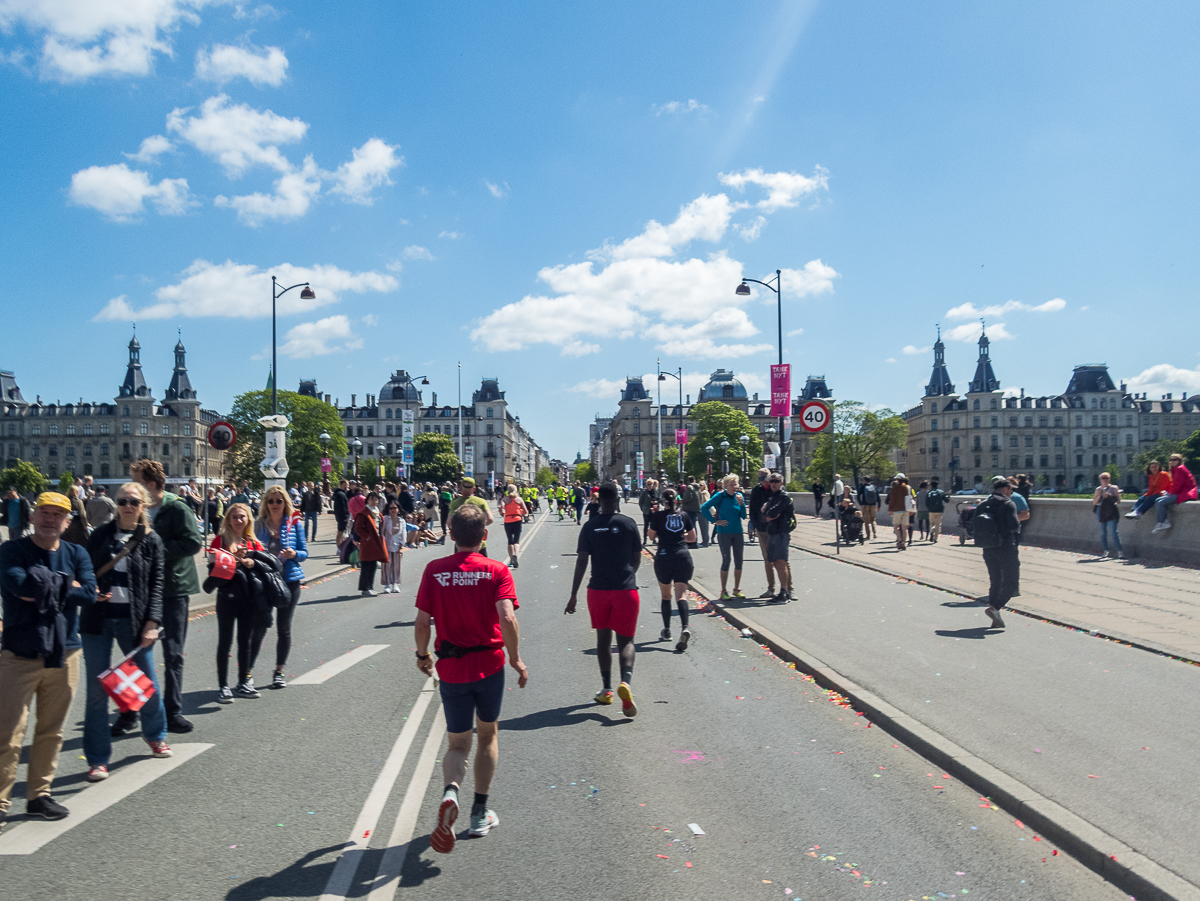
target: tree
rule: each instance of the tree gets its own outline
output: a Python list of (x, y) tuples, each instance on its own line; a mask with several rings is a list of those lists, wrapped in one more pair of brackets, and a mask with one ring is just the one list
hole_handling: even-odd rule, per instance
[(537, 472), (535, 478), (535, 484), (541, 487), (547, 487), (551, 485), (557, 480), (554, 471), (549, 467), (541, 467)]
[(420, 433), (415, 436), (413, 450), (413, 480), (417, 482), (430, 482), (436, 485), (457, 480), (461, 470), (453, 441), (447, 436), (435, 433)]
[(1144, 474), (1151, 460), (1158, 460), (1163, 471), (1169, 470), (1169, 459), (1172, 454), (1181, 453), (1187, 457), (1186, 445), (1196, 439), (1196, 433), (1189, 438), (1184, 440), (1176, 439), (1160, 439), (1144, 451), (1135, 456), (1133, 466), (1128, 475), (1133, 476), (1137, 475), (1141, 480), (1145, 480)]
[[(896, 469), (888, 454), (906, 443), (907, 425), (900, 416), (889, 409), (869, 411), (861, 401), (843, 401), (837, 403), (832, 414), (836, 433), (836, 461), (839, 472), (851, 472), (851, 484), (857, 484), (861, 474), (886, 479), (895, 473)], [(808, 481), (821, 480), (827, 487), (833, 482), (833, 441), (830, 433), (821, 433), (812, 460), (805, 472)]]
[(15, 488), (22, 496), (33, 497), (48, 489), (49, 482), (37, 468), (27, 461), (19, 461), (13, 466), (0, 470), (0, 493), (7, 492), (9, 488)]
[[(320, 470), (320, 459), (328, 454), (332, 462), (331, 480), (336, 481), (342, 473), (341, 459), (347, 454), (345, 428), (337, 408), (321, 400), (289, 391), (278, 391), (278, 410), (290, 419), (286, 440), (286, 454), (290, 471), (288, 477), (289, 484), (299, 481), (320, 481), (325, 476)], [(264, 427), (257, 422), (259, 418), (270, 414), (270, 391), (259, 390), (244, 393), (236, 397), (228, 419), (237, 431), (237, 443), (226, 456), (226, 471), (235, 480), (247, 479), (254, 487), (263, 487), (264, 480), (259, 466), (265, 454)], [(318, 438), (323, 431), (332, 436), (327, 452), (322, 448)]]
[(575, 480), (584, 483), (592, 482), (598, 479), (598, 474), (593, 464), (589, 461), (579, 463), (575, 466), (573, 476)]
[(1184, 442), (1184, 446), (1180, 453), (1182, 453), (1185, 459), (1185, 465), (1194, 475), (1200, 466), (1200, 429), (1190, 435)]
[(65, 495), (74, 484), (75, 475), (69, 470), (65, 470), (59, 478), (58, 487), (59, 492)]
[[(693, 405), (688, 416), (696, 422), (696, 434), (689, 437), (684, 458), (684, 470), (686, 474), (701, 477), (705, 474), (708, 461), (706, 446), (711, 445), (714, 449), (713, 457), (714, 471), (718, 470), (721, 454), (721, 441), (729, 442), (728, 457), (731, 473), (740, 470), (742, 462), (742, 445), (739, 440), (744, 434), (750, 439), (745, 447), (748, 468), (755, 469), (762, 458), (763, 444), (755, 426), (746, 414), (718, 400)], [(666, 449), (665, 457), (670, 455), (675, 449)]]

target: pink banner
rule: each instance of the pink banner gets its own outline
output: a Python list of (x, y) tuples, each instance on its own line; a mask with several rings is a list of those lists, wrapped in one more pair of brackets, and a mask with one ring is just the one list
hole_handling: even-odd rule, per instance
[(771, 366), (771, 396), (772, 400), (770, 413), (771, 417), (790, 416), (791, 410), (790, 371), (790, 364), (777, 364)]
[(675, 441), (676, 445), (685, 445), (688, 441), (688, 433), (687, 429), (675, 429)]

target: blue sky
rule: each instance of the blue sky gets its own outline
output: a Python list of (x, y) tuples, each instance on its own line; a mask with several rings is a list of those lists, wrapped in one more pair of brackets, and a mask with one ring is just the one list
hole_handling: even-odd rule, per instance
[(936, 322), (943, 326), (951, 375), (962, 389), (973, 373), (979, 317), (984, 315), (1001, 384), (1039, 394), (1063, 391), (1073, 364), (1103, 362), (1134, 391), (1200, 393), (1200, 361), (1187, 312), (1196, 310), (1198, 10), (1194, 5), (1032, 4), (995, 9), (976, 5), (863, 3), (353, 4), (0, 0), (0, 246), (6, 311), (0, 366), (15, 370), (26, 396), (61, 401), (110, 399), (124, 375), (125, 349), (135, 319), (148, 381), (159, 393), (168, 383), (176, 329), (182, 329), (193, 379), (204, 404), (225, 411), (235, 393), (264, 385), (270, 349), (270, 275), (312, 282), (318, 300), (305, 305), (294, 290), (280, 302), (280, 385), (311, 377), (343, 403), (377, 392), (395, 367), (428, 377), (441, 402), (455, 402), (460, 359), (465, 392), (496, 375), (522, 421), (553, 455), (574, 456), (593, 414), (612, 412), (623, 377), (682, 366), (692, 396), (714, 367), (731, 368), (763, 395), (777, 340), (773, 296), (735, 297), (736, 281), (784, 270), (784, 351), (799, 384), (808, 373), (825, 374), (836, 395), (903, 410), (917, 400), (929, 371)]

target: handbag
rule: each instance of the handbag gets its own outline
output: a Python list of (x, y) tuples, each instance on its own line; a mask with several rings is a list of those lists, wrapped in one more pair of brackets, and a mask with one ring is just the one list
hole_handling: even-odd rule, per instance
[(94, 576), (98, 579), (109, 572), (123, 559), (135, 550), (147, 534), (144, 524), (139, 524), (133, 535), (124, 545), (121, 550), (108, 561), (95, 571)]
[(1118, 520), (1120, 516), (1117, 499), (1107, 492), (1102, 495), (1099, 507), (1099, 521), (1103, 523)]

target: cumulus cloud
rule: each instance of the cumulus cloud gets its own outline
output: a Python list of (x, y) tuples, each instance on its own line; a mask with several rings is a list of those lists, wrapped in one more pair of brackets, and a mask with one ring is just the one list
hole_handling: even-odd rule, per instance
[(154, 163), (160, 155), (173, 149), (174, 145), (165, 137), (161, 135), (154, 135), (144, 139), (135, 154), (123, 153), (124, 156), (133, 161), (146, 164)]
[(925, 355), (932, 351), (932, 347), (928, 346), (920, 348), (910, 344), (902, 348), (902, 353), (906, 355)]
[(1058, 312), (1066, 307), (1066, 301), (1059, 297), (1038, 305), (1030, 305), (1017, 301), (1011, 300), (1001, 305), (991, 305), (980, 308), (975, 307), (973, 303), (968, 302), (948, 310), (946, 316), (951, 319), (978, 319), (982, 317), (995, 317), (1004, 316), (1014, 312), (1032, 312), (1037, 313)]
[(146, 75), (152, 72), (156, 54), (172, 55), (170, 36), (184, 23), (199, 25), (198, 10), (223, 0), (138, 0), (134, 2), (102, 2), (90, 0), (4, 0), (0, 4), (0, 29), (11, 32), (19, 26), (43, 39), (39, 63), (42, 77), (65, 82), (80, 81), (97, 76)]
[[(615, 400), (627, 385), (624, 379), (618, 380), (602, 378), (584, 380), (566, 387), (567, 391), (605, 400)], [(682, 372), (682, 390), (692, 403), (698, 402), (700, 393), (711, 378), (711, 370), (696, 370)], [(765, 392), (767, 383), (763, 376), (755, 372), (737, 372), (736, 377), (741, 381), (749, 393)], [(663, 404), (677, 405), (679, 392), (675, 379), (669, 377), (661, 383)], [(641, 375), (645, 388), (653, 400), (658, 400), (658, 384), (656, 370)], [(664, 419), (664, 432), (668, 425)]]
[(658, 347), (667, 355), (679, 357), (714, 359), (747, 356), (771, 350), (772, 344), (747, 344), (743, 343), (717, 344), (717, 341), (750, 337), (760, 332), (752, 323), (743, 308), (727, 307), (712, 313), (702, 321), (689, 325), (657, 323), (645, 329), (645, 335), (658, 343)]
[(280, 144), (294, 143), (303, 139), (309, 126), (298, 118), (286, 118), (268, 110), (260, 111), (243, 104), (230, 104), (228, 95), (220, 94), (203, 101), (198, 115), (189, 116), (190, 108), (176, 108), (167, 117), (167, 130), (191, 144), (202, 153), (216, 160), (231, 178), (239, 176), (254, 165), (262, 165), (282, 173), (290, 172), (293, 167), (279, 149)]
[(737, 230), (740, 237), (748, 243), (755, 241), (760, 237), (762, 230), (765, 226), (767, 221), (765, 217), (760, 215), (756, 217), (748, 223), (738, 226)]
[(288, 170), (274, 182), (274, 191), (271, 195), (258, 192), (248, 195), (235, 196), (231, 198), (220, 195), (213, 199), (216, 207), (237, 209), (239, 221), (251, 226), (258, 226), (269, 220), (289, 221), (302, 217), (308, 210), (313, 200), (320, 193), (321, 183), (317, 167), (310, 155), (301, 168)]
[(299, 289), (284, 294), (276, 304), (279, 315), (297, 314), (338, 303), (344, 294), (387, 293), (397, 290), (399, 283), (393, 276), (373, 271), (353, 272), (327, 265), (299, 266), (287, 263), (266, 269), (229, 260), (219, 264), (198, 258), (174, 284), (164, 285), (154, 291), (155, 302), (136, 310), (124, 295), (114, 298), (94, 317), (94, 321), (127, 321), (147, 319), (217, 317), (250, 319), (270, 316), (270, 276), (275, 274), (284, 285), (309, 282), (317, 296), (313, 300), (303, 299)]
[(1146, 392), (1150, 399), (1160, 399), (1164, 393), (1172, 393), (1175, 398), (1188, 397), (1200, 393), (1200, 369), (1186, 369), (1163, 363), (1151, 366), (1135, 376), (1126, 379), (1128, 389), (1132, 392)]
[(304, 359), (362, 348), (363, 340), (354, 335), (348, 316), (339, 314), (308, 323), (302, 323), (290, 329), (285, 336), (285, 342), (278, 350), (286, 356), (293, 359)]
[(442, 230), (437, 237), (452, 240), (457, 240), (463, 237), (462, 233), (455, 231)]
[(371, 138), (360, 147), (352, 151), (352, 160), (341, 165), (331, 176), (334, 184), (329, 193), (341, 195), (348, 201), (369, 206), (375, 201), (371, 193), (383, 184), (393, 184), (388, 176), (393, 169), (405, 165), (405, 159), (395, 153), (399, 148), (388, 144), (377, 138)]
[(607, 244), (589, 254), (593, 259), (625, 260), (637, 258), (672, 256), (683, 246), (695, 240), (717, 241), (725, 234), (732, 216), (738, 205), (731, 202), (724, 193), (714, 196), (704, 195), (681, 207), (679, 214), (671, 224), (665, 226), (654, 220), (649, 221), (641, 234), (616, 245)]
[[(981, 326), (976, 323), (967, 323), (950, 329), (943, 333), (943, 337), (947, 340), (968, 343), (973, 343), (977, 341), (982, 331)], [(1007, 331), (1005, 323), (1000, 322), (987, 325), (987, 333), (989, 340), (1004, 340), (1013, 338), (1012, 334)]]
[(417, 245), (410, 245), (404, 249), (403, 253), (404, 259), (433, 261), (435, 257), (427, 248)]
[(278, 47), (239, 46), (216, 44), (210, 48), (202, 48), (196, 52), (195, 71), (197, 78), (221, 84), (239, 78), (245, 78), (256, 86), (279, 86), (285, 80), (289, 63), (283, 50)]
[(68, 196), (72, 203), (94, 209), (112, 221), (123, 222), (135, 219), (145, 211), (144, 201), (149, 201), (161, 215), (180, 215), (196, 203), (191, 197), (186, 179), (164, 179), (154, 184), (146, 171), (131, 170), (125, 163), (107, 166), (92, 166), (75, 173), (72, 178)]
[(833, 280), (840, 277), (840, 273), (818, 259), (807, 262), (801, 269), (782, 268), (782, 292), (784, 297), (797, 299), (805, 297), (833, 292)]
[(651, 107), (657, 117), (665, 114), (688, 113), (694, 112), (701, 113), (708, 112), (709, 108), (707, 105), (701, 103), (694, 99), (690, 99), (686, 101), (672, 101), (662, 104), (652, 104)]
[(806, 176), (793, 172), (780, 172), (768, 173), (759, 168), (749, 169), (739, 173), (721, 173), (718, 177), (722, 183), (742, 192), (749, 183), (767, 190), (767, 196), (754, 205), (768, 214), (783, 208), (797, 206), (802, 198), (828, 188), (828, 171), (817, 165), (812, 176)]
[(568, 386), (566, 390), (596, 398), (611, 399), (619, 395), (625, 386), (625, 382), (621, 381), (603, 378), (598, 378), (581, 381), (573, 385)]
[(507, 196), (510, 191), (507, 181), (499, 184), (490, 182), (485, 179), (485, 184), (489, 192), (493, 197), (498, 199)]

